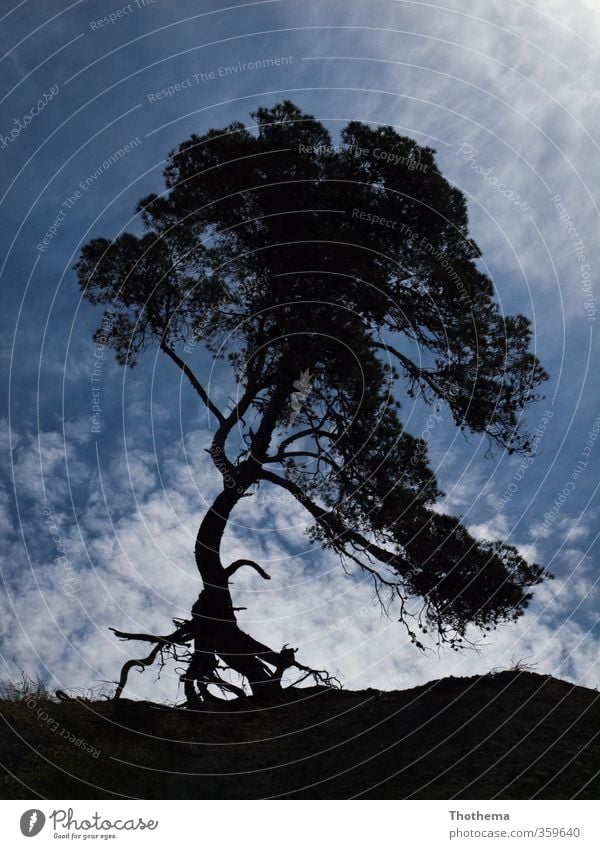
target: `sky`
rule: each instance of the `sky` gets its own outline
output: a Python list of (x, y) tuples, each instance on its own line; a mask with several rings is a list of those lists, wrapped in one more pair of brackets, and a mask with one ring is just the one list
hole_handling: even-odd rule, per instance
[[(500, 453), (488, 459), (485, 440), (457, 432), (445, 412), (405, 400), (402, 413), (406, 430), (427, 440), (432, 465), (446, 494), (440, 508), (457, 514), (478, 538), (501, 538), (550, 570), (556, 578), (539, 588), (526, 616), (487, 635), (479, 652), (417, 651), (398, 622), (381, 614), (366, 576), (345, 574), (336, 558), (310, 542), (303, 531), (311, 522), (300, 506), (266, 488), (237, 508), (224, 543), (225, 560), (251, 556), (273, 575), (270, 583), (239, 571), (233, 588), (242, 626), (275, 648), (290, 642), (301, 661), (337, 673), (346, 688), (404, 688), (449, 675), (474, 675), (519, 664), (591, 687), (600, 687), (598, 608), (598, 485), (600, 466), (600, 399), (598, 371), (600, 124), (600, 10), (584, 0), (498, 1), (323, 0), (235, 3), (134, 0), (123, 2), (3, 0), (0, 13), (0, 233), (2, 397), (0, 471), (0, 679), (15, 680), (24, 672), (73, 692), (110, 690), (121, 666), (140, 646), (115, 640), (108, 628), (168, 633), (172, 617), (186, 617), (201, 587), (193, 556), (194, 533), (219, 483), (204, 450), (210, 438), (210, 422), (173, 365), (150, 350), (135, 370), (124, 370), (90, 340), (99, 312), (81, 298), (72, 267), (86, 240), (140, 230), (134, 207), (141, 196), (161, 191), (165, 158), (185, 137), (239, 120), (251, 125), (250, 112), (288, 98), (326, 124), (334, 137), (349, 120), (388, 125), (436, 151), (441, 172), (467, 196), (471, 229), (505, 314), (524, 313), (532, 320), (534, 350), (550, 374), (543, 399), (529, 407), (525, 425), (538, 436), (536, 454), (529, 460)], [(155, 669), (131, 675), (128, 696), (175, 700), (179, 670), (167, 666), (157, 682)], [(208, 356), (197, 350), (192, 364), (220, 401), (226, 392)]]

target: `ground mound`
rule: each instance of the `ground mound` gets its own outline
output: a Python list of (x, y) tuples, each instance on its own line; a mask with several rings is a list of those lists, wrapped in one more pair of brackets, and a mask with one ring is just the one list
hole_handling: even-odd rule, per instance
[(287, 693), (281, 704), (266, 706), (251, 699), (241, 702), (222, 702), (196, 713), (145, 702), (123, 701), (57, 701), (40, 695), (0, 700), (3, 777), (0, 781), (0, 797), (65, 799), (108, 798), (374, 798), (459, 799), (598, 798), (600, 794), (600, 693), (549, 676), (515, 671), (466, 678), (447, 678), (405, 691), (335, 691), (310, 688)]

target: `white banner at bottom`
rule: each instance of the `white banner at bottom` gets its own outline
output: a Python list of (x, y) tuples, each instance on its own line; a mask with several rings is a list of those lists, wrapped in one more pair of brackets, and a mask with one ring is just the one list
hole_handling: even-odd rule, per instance
[(1, 843), (4, 848), (58, 846), (71, 843), (125, 847), (166, 847), (184, 842), (221, 849), (240, 845), (247, 849), (306, 849), (308, 841), (316, 849), (328, 846), (342, 846), (346, 849), (372, 849), (415, 845), (426, 849), (442, 847), (528, 847), (534, 844), (548, 848), (597, 849), (600, 845), (600, 803), (595, 801), (397, 801), (231, 800), (75, 801), (11, 800), (0, 802)]

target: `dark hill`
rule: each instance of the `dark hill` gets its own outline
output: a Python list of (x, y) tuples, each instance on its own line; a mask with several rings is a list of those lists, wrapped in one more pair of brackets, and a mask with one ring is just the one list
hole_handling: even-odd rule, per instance
[(0, 792), (2, 798), (40, 797), (45, 798), (261, 798), (270, 797), (325, 798), (598, 798), (600, 794), (600, 693), (546, 676), (525, 672), (505, 672), (470, 678), (447, 678), (401, 692), (300, 690), (287, 694), (286, 703), (266, 708), (250, 700), (244, 703), (223, 702), (199, 714), (143, 702), (61, 701), (35, 696), (33, 701), (1, 700), (0, 744), (4, 769)]

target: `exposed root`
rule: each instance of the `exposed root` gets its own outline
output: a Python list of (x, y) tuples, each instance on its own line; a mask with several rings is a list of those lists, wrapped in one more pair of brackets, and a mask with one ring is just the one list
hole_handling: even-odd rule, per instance
[(291, 686), (295, 687), (299, 684), (311, 677), (312, 677), (316, 684), (333, 689), (342, 689), (342, 685), (338, 678), (329, 674), (326, 670), (316, 670), (294, 661), (294, 666), (305, 673)]
[(121, 639), (128, 640), (136, 640), (155, 643), (154, 647), (147, 657), (138, 659), (131, 659), (123, 665), (119, 681), (114, 696), (115, 701), (119, 699), (127, 682), (129, 671), (135, 667), (144, 668), (153, 664), (159, 653), (163, 653), (165, 649), (170, 650), (174, 658), (178, 659), (176, 646), (188, 646), (192, 638), (191, 623), (186, 620), (173, 622), (179, 625), (178, 629), (170, 635), (163, 636), (140, 633), (132, 633), (119, 631), (113, 628), (109, 628)]
[(133, 659), (126, 662), (122, 668), (121, 675), (114, 698), (118, 700), (126, 684), (130, 669), (137, 666), (143, 668), (153, 664), (161, 648), (161, 644), (157, 643), (148, 656), (142, 659)]
[[(206, 635), (194, 634), (194, 621), (177, 620), (178, 629), (168, 636), (124, 632), (111, 628), (115, 635), (124, 640), (135, 640), (154, 643), (153, 648), (147, 657), (129, 660), (123, 665), (114, 698), (119, 699), (126, 685), (130, 670), (135, 667), (142, 669), (152, 665), (160, 654), (162, 665), (165, 661), (165, 653), (170, 654), (176, 661), (188, 660), (187, 670), (181, 675), (187, 708), (197, 708), (203, 703), (221, 699), (208, 690), (211, 684), (225, 696), (228, 692), (239, 698), (246, 698), (247, 694), (242, 687), (226, 681), (218, 672), (230, 669), (243, 676), (248, 683), (254, 696), (264, 701), (276, 701), (282, 689), (289, 689), (311, 678), (320, 686), (338, 688), (342, 686), (338, 679), (323, 670), (316, 670), (298, 662), (295, 657), (296, 650), (285, 644), (278, 653), (260, 643), (233, 624), (218, 634), (222, 639), (222, 647), (217, 649), (207, 644)], [(282, 688), (281, 681), (285, 671), (292, 668), (298, 669), (303, 675), (288, 687)], [(194, 638), (194, 650), (190, 651), (189, 644)], [(185, 647), (184, 653), (177, 650), (181, 647)], [(224, 665), (219, 664), (220, 657)]]

